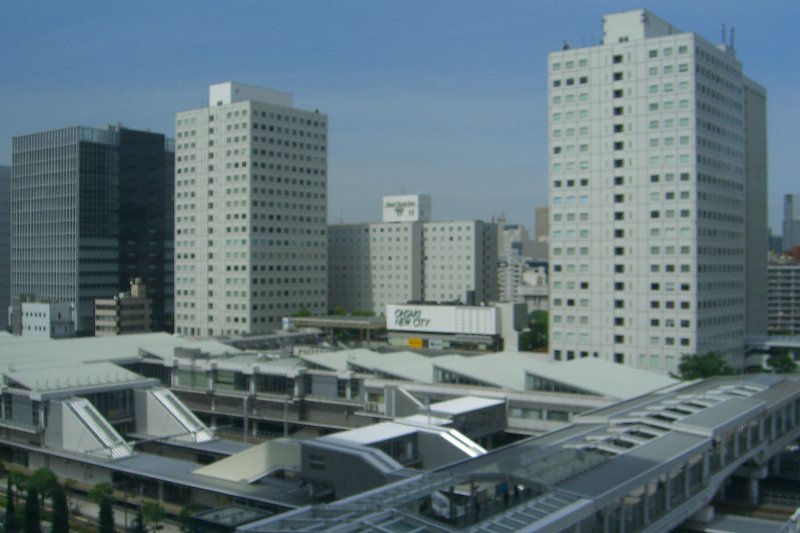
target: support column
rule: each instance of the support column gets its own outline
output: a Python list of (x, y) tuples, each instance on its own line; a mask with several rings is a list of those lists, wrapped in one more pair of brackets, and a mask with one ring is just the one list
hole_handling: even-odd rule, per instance
[(771, 475), (776, 475), (780, 474), (782, 466), (781, 463), (781, 456), (779, 452), (769, 459), (769, 471)]
[(249, 397), (245, 396), (243, 399), (243, 437), (247, 443), (247, 439), (249, 430), (249, 415), (248, 411), (249, 407)]
[(758, 504), (760, 499), (759, 486), (759, 479), (756, 477), (748, 477), (748, 499), (750, 503), (754, 504)]

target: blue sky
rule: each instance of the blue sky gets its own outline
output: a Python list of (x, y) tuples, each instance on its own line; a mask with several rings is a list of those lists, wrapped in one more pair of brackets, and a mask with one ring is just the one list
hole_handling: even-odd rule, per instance
[(680, 0), (647, 2), (581, 0), (541, 1), (348, 0), (330, 1), (86, 1), (19, 1), (0, 1), (0, 164), (10, 164), (11, 138), (15, 135), (78, 124), (92, 126), (121, 122), (124, 126), (174, 134), (174, 112), (204, 106), (209, 83), (232, 80), (293, 92), (297, 107), (321, 110), (329, 115), (329, 217), (332, 222), (378, 220), (381, 195), (417, 192), (432, 194), (435, 219), (484, 218), (503, 212), (512, 221), (534, 226), (534, 207), (546, 205), (546, 55), (567, 40), (574, 46), (594, 44), (600, 39), (602, 14), (644, 7), (681, 29), (718, 43), (723, 22), (736, 28), (736, 50), (747, 74), (767, 87), (769, 96), (770, 224), (779, 234), (783, 193), (800, 192), (800, 116), (797, 93), (800, 81), (798, 44), (794, 32), (800, 13), (798, 0), (701, 2)]

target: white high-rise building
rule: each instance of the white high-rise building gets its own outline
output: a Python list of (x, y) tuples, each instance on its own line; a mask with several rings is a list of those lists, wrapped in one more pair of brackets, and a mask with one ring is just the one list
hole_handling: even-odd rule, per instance
[(413, 302), (459, 302), (468, 306), (497, 300), (497, 230), (495, 224), (478, 221), (431, 222), (431, 196), (420, 194), (383, 197), (383, 221), (379, 223), (338, 224), (329, 226), (329, 294), (331, 307), (342, 307), (348, 311), (371, 310), (378, 316), (385, 314), (386, 305)]
[(206, 336), (268, 331), (280, 327), (282, 318), (304, 308), (316, 315), (327, 311), (327, 117), (322, 113), (294, 108), (291, 94), (229, 82), (209, 86), (209, 107), (177, 113), (176, 120), (175, 219), (175, 314), (176, 334)]
[[(766, 102), (764, 89), (745, 77), (731, 42), (717, 46), (692, 33), (684, 33), (643, 9), (605, 16), (603, 44), (551, 53), (548, 60), (549, 104), (550, 272), (551, 350), (555, 359), (595, 357), (663, 372), (675, 371), (682, 355), (714, 351), (723, 353), (734, 368), (742, 366), (746, 325), (756, 333), (760, 322), (745, 315), (749, 297), (756, 291), (766, 294), (765, 269), (751, 266), (766, 257)], [(749, 313), (766, 314), (755, 298)]]

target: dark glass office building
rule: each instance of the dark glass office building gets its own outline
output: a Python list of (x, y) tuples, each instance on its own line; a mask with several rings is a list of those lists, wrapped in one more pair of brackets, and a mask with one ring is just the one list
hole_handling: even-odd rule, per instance
[(11, 295), (32, 294), (39, 300), (71, 302), (75, 305), (75, 329), (78, 334), (91, 335), (94, 330), (94, 299), (111, 297), (128, 288), (131, 278), (142, 277), (153, 300), (154, 329), (164, 331), (173, 331), (172, 295), (173, 143), (163, 135), (111, 126), (104, 129), (74, 127), (15, 137), (13, 141), (11, 191)]

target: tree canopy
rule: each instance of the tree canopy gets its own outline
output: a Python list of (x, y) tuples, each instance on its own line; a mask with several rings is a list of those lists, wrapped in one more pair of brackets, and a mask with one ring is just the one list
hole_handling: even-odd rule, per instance
[(784, 352), (785, 353), (778, 353), (770, 355), (767, 361), (767, 365), (774, 373), (792, 373), (797, 371), (797, 364), (789, 354)]
[(26, 503), (25, 504), (24, 523), (25, 533), (41, 533), (41, 515), (38, 490), (30, 486), (27, 491)]
[(65, 489), (59, 485), (55, 488), (51, 490), (50, 496), (52, 503), (52, 524), (51, 533), (68, 533), (69, 529), (69, 511), (67, 502)]
[(7, 493), (5, 514), (3, 531), (7, 533), (17, 533), (19, 529), (14, 502), (14, 498), (12, 496), (12, 481), (10, 475), (7, 481)]
[(153, 528), (166, 518), (166, 512), (164, 508), (156, 502), (148, 501), (143, 504), (142, 511), (144, 522), (148, 527)]
[(721, 354), (714, 352), (709, 352), (705, 354), (684, 355), (678, 367), (678, 377), (683, 380), (703, 379), (718, 375), (729, 375), (733, 374), (733, 370), (727, 363), (725, 359)]
[(548, 336), (549, 318), (548, 311), (538, 310), (532, 312), (528, 315), (529, 321), (529, 329), (521, 333), (519, 337), (519, 349), (523, 351), (539, 351), (548, 349)]

